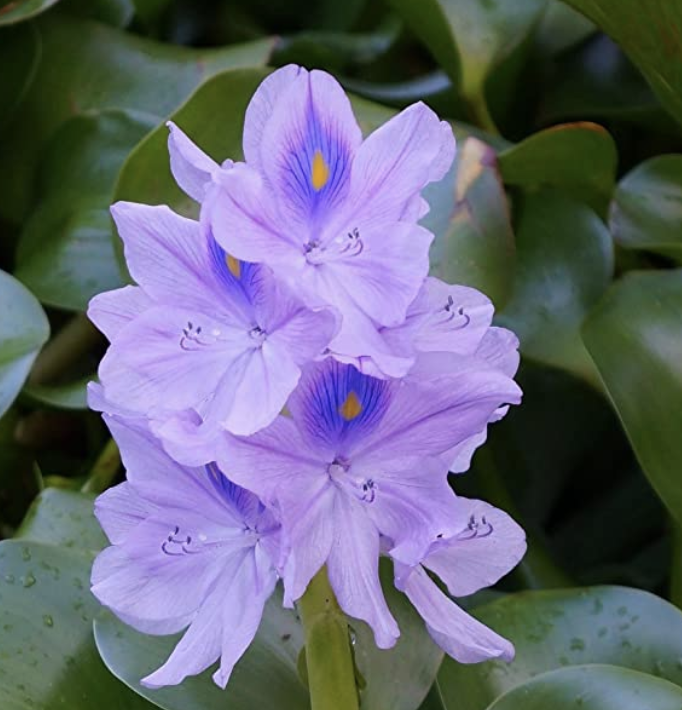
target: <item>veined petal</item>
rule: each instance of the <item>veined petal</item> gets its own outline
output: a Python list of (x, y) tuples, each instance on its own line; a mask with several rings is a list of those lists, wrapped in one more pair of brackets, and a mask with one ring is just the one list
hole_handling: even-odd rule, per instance
[(259, 160), (259, 169), (276, 194), (281, 212), (295, 225), (312, 230), (306, 234), (307, 240), (316, 238), (315, 232), (326, 223), (342, 204), (348, 192), (353, 155), (361, 141), (361, 133), (346, 94), (336, 80), (329, 74), (316, 70), (309, 72), (301, 69), (298, 74), (277, 97), (270, 117), (263, 126)]
[(192, 142), (173, 122), (169, 121), (167, 125), (169, 129), (168, 146), (170, 157), (171, 171), (177, 183), (185, 193), (198, 202), (202, 202), (205, 197), (206, 191), (212, 180), (212, 174), (219, 168), (218, 164)]
[(264, 607), (275, 588), (277, 576), (269, 558), (257, 547), (244, 558), (241, 565), (235, 572), (228, 586), (223, 592), (222, 640), (221, 645), (220, 668), (213, 675), (214, 682), (224, 690), (228, 682), (234, 667), (254, 639), (262, 618)]
[(258, 170), (262, 169), (260, 154), (264, 130), (274, 111), (278, 101), (291, 87), (299, 75), (306, 71), (299, 66), (291, 64), (280, 68), (268, 76), (260, 85), (254, 94), (247, 108), (245, 116), (243, 140), (243, 152), (246, 160), (250, 165)]
[[(142, 684), (152, 689), (181, 683), (186, 677), (199, 674), (215, 662), (220, 655), (223, 636), (224, 584), (220, 583), (215, 586), (210, 594), (204, 600), (194, 620), (167, 660), (159, 669), (142, 679)], [(238, 565), (237, 561), (232, 568), (224, 572), (222, 579), (226, 584)]]
[(466, 613), (442, 593), (419, 565), (412, 572), (401, 587), (424, 620), (433, 639), (446, 653), (461, 663), (475, 663), (493, 658), (500, 658), (510, 662), (514, 656), (514, 649), (511, 643)]
[(284, 571), (285, 596), (292, 601), (298, 600), (303, 594), (312, 578), (328, 560), (336, 532), (340, 525), (345, 527), (348, 521), (339, 518), (336, 514), (336, 500), (341, 496), (323, 472), (310, 476), (298, 476), (283, 484), (278, 492), (278, 501), (281, 509), (283, 529), (291, 548)]
[(476, 350), (476, 357), (486, 361), (491, 366), (509, 376), (513, 377), (518, 369), (520, 358), (518, 350), (519, 346), (519, 340), (513, 332), (504, 328), (490, 327)]
[(329, 358), (321, 362), (313, 364), (306, 368), (299, 385), (290, 398), (289, 409), (308, 445), (332, 454), (341, 453), (352, 446), (354, 442), (363, 440), (380, 425), (390, 403), (390, 386), (388, 381), (362, 375), (355, 367), (343, 364)]
[(455, 139), (448, 123), (440, 120), (427, 106), (420, 102), (407, 108), (398, 115), (374, 131), (364, 142), (357, 152), (352, 171), (352, 202), (359, 221), (366, 227), (372, 224), (384, 224), (404, 218), (405, 208), (415, 196), (429, 183), (441, 179), (450, 167), (455, 155)]
[(526, 552), (526, 538), (523, 529), (506, 513), (482, 501), (458, 498), (460, 513), (468, 522), (458, 532), (448, 539), (442, 539), (435, 542), (432, 550), (423, 563), (445, 583), (453, 596), (467, 596), (483, 588), (491, 586), (515, 567)]
[(128, 325), (120, 332), (101, 363), (99, 373), (108, 398), (125, 403), (131, 409), (144, 412), (159, 410), (179, 410), (196, 406), (215, 391), (223, 378), (228, 377), (230, 368), (251, 346), (247, 332), (241, 328), (229, 326), (200, 312), (170, 307), (158, 307), (149, 310)]
[(273, 502), (279, 485), (287, 486), (300, 476), (306, 478), (323, 474), (327, 463), (322, 452), (311, 447), (302, 437), (298, 429), (292, 420), (280, 415), (271, 425), (248, 437), (230, 436), (223, 437), (216, 459), (221, 469), (234, 482), (256, 493), (265, 502)]
[(211, 265), (208, 258), (207, 241), (202, 235), (198, 223), (175, 214), (167, 206), (151, 206), (125, 202), (118, 202), (111, 207), (111, 212), (124, 245), (126, 261), (131, 275), (150, 297), (156, 300), (189, 308), (215, 307), (215, 291), (211, 277)]
[[(404, 322), (409, 306), (417, 295), (428, 272), (429, 265), (428, 254), (433, 235), (420, 226), (402, 222), (386, 223), (360, 231), (348, 238), (356, 240), (355, 245), (344, 254), (345, 247), (338, 247), (340, 254), (338, 258), (332, 257), (306, 272), (304, 286), (318, 294), (327, 302), (339, 309), (343, 315), (357, 308), (381, 325), (396, 325)], [(328, 252), (338, 250), (335, 243), (333, 249), (325, 247)]]
[(153, 305), (153, 301), (148, 297), (140, 287), (134, 286), (126, 286), (122, 288), (98, 294), (90, 300), (87, 313), (88, 317), (103, 334), (111, 341), (123, 327)]
[(494, 307), (487, 297), (475, 289), (462, 286), (454, 286), (432, 277), (427, 278), (415, 300), (410, 305), (405, 322), (397, 327), (385, 329), (381, 334), (387, 342), (406, 348), (411, 344), (414, 349), (423, 352), (449, 352), (465, 355), (472, 355), (477, 351), (492, 322)]
[(344, 494), (337, 494), (335, 501), (335, 535), (327, 563), (330, 583), (344, 612), (369, 624), (373, 630), (377, 647), (386, 649), (393, 646), (400, 634), (398, 626), (389, 609), (383, 594), (379, 578), (379, 533), (361, 503)]
[(272, 192), (257, 171), (245, 164), (237, 164), (230, 170), (219, 175), (217, 184), (212, 187), (202, 206), (200, 219), (204, 229), (211, 232), (225, 251), (237, 258), (248, 262), (265, 263), (295, 272), (306, 264), (303, 247), (307, 238), (299, 230), (289, 225), (277, 213)]
[(108, 539), (114, 544), (121, 544), (131, 532), (142, 522), (157, 510), (157, 506), (145, 500), (135, 493), (128, 482), (124, 482), (107, 490), (98, 497), (95, 502), (95, 514)]
[(463, 358), (457, 371), (429, 382), (402, 381), (394, 386), (391, 405), (381, 423), (370, 435), (359, 442), (352, 453), (354, 458), (368, 461), (411, 456), (435, 456), (445, 452), (483, 429), (494, 411), (502, 405), (519, 403), (522, 394), (513, 380), (494, 370), (482, 367), (474, 360)]

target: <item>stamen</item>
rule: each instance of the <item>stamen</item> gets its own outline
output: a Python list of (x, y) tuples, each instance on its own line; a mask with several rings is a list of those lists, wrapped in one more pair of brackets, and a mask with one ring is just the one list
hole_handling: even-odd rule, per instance
[(372, 479), (368, 479), (362, 484), (362, 488), (363, 494), (361, 500), (368, 503), (373, 503), (375, 499), (376, 495), (376, 487), (375, 483)]
[(465, 530), (457, 536), (457, 539), (462, 541), (469, 540), (476, 538), (484, 538), (490, 536), (494, 530), (492, 524), (487, 521), (485, 516), (481, 516), (480, 523), (476, 520), (476, 516), (472, 514)]
[(312, 240), (304, 246), (304, 253), (308, 262), (312, 264), (318, 264), (358, 256), (363, 253), (365, 247), (357, 227), (345, 235), (337, 237), (328, 244), (323, 246), (318, 240)]

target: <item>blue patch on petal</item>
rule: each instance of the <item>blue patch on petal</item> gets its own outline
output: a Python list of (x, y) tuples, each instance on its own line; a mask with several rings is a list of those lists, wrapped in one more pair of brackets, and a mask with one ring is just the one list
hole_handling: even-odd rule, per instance
[(209, 233), (208, 237), (210, 258), (214, 273), (223, 287), (225, 293), (232, 303), (245, 307), (251, 312), (253, 306), (257, 304), (261, 290), (262, 267), (258, 264), (237, 260), (226, 252)]
[(286, 191), (286, 197), (296, 205), (301, 214), (312, 218), (319, 217), (343, 197), (348, 188), (351, 163), (351, 151), (337, 125), (323, 123), (316, 110), (311, 93), (309, 92), (302, 133), (283, 150), (283, 159), (280, 178)]
[(304, 419), (303, 424), (310, 434), (322, 444), (333, 447), (338, 455), (343, 455), (347, 448), (367, 435), (378, 426), (385, 413), (390, 401), (389, 382), (362, 374), (353, 365), (345, 365), (329, 358), (306, 384), (301, 399), (301, 415)]
[(214, 462), (205, 466), (206, 473), (219, 496), (234, 510), (247, 526), (253, 528), (257, 527), (261, 515), (265, 512), (265, 508), (256, 495), (230, 481)]

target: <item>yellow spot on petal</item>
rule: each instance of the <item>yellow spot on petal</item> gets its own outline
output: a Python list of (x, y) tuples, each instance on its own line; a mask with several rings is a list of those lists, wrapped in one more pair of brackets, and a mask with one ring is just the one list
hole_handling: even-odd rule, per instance
[(241, 275), (241, 262), (230, 254), (227, 254), (225, 259), (227, 267), (230, 272), (235, 278), (239, 279)]
[(329, 168), (322, 154), (319, 150), (316, 150), (314, 154), (311, 169), (311, 179), (313, 188), (317, 191), (321, 190), (327, 183), (329, 178)]
[(344, 419), (348, 421), (351, 421), (361, 414), (362, 410), (362, 405), (354, 391), (351, 391), (344, 402), (339, 409), (339, 412)]

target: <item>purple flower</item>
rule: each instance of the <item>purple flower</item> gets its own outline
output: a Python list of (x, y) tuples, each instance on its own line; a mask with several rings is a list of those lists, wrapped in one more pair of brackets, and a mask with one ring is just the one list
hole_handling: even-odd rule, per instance
[(434, 539), (421, 564), (408, 565), (394, 558), (396, 586), (404, 592), (423, 618), (434, 641), (450, 656), (462, 663), (472, 663), (498, 657), (511, 662), (515, 654), (512, 644), (463, 611), (443, 593), (429, 576), (426, 569), (438, 576), (446, 585), (450, 594), (456, 597), (467, 596), (485, 587), (493, 585), (520, 561), (526, 550), (525, 534), (521, 528), (505, 513), (481, 501), (457, 498), (452, 517), (458, 519), (459, 527), (450, 537), (441, 536)]
[(280, 416), (269, 427), (249, 437), (224, 437), (216, 460), (231, 479), (259, 495), (268, 506), (276, 506), (281, 514), (283, 531), (291, 550), (284, 573), (285, 592), (292, 601), (301, 597), (313, 575), (326, 563), (332, 586), (344, 611), (372, 625), (378, 647), (390, 647), (400, 633), (382, 595), (377, 570), (381, 536), (405, 564), (419, 563), (435, 536), (454, 534), (450, 521), (454, 496), (447, 483), (447, 466), (441, 455), (482, 428), (499, 406), (518, 402), (521, 394), (511, 379), (493, 369), (482, 369), (466, 363), (436, 384), (377, 379), (359, 373), (355, 368), (330, 359), (308, 367), (287, 406), (291, 416)]
[(203, 234), (197, 222), (178, 216), (165, 206), (156, 207), (118, 202), (111, 210), (124, 243), (127, 266), (140, 288), (128, 287), (96, 296), (91, 302), (88, 315), (113, 343), (98, 370), (109, 400), (156, 419), (169, 420), (192, 411), (198, 416), (204, 438), (225, 430), (246, 435), (269, 424), (281, 410), (300, 377), (301, 366), (321, 354), (337, 330), (337, 317), (328, 309), (309, 309), (286, 287), (277, 281), (268, 267), (239, 261), (226, 253), (209, 234)]
[(428, 252), (433, 236), (415, 223), (429, 208), (419, 193), (428, 183), (441, 179), (454, 159), (455, 143), (451, 128), (421, 102), (408, 108), (363, 140), (347, 97), (331, 75), (290, 65), (273, 73), (260, 86), (247, 109), (243, 140), (245, 161), (219, 170), (183, 137), (173, 144), (177, 174), (189, 193), (203, 200), (201, 218), (224, 249), (238, 259), (270, 265), (279, 278), (293, 285), (309, 305), (332, 304), (343, 314), (342, 336), (332, 348), (345, 356), (372, 357), (381, 371), (390, 376), (403, 376), (412, 362), (381, 351), (381, 342), (361, 339), (374, 322), (388, 327), (402, 322), (428, 271)]
[(141, 681), (152, 688), (177, 684), (189, 675), (197, 675), (220, 658), (220, 666), (213, 676), (215, 682), (224, 689), (233, 668), (256, 635), (265, 604), (273, 591), (278, 577), (273, 562), (279, 555), (279, 524), (254, 495), (230, 483), (214, 464), (195, 469), (182, 467), (167, 456), (141, 419), (133, 420), (105, 417), (119, 446), (127, 472), (127, 481), (108, 490), (96, 500), (95, 513), (112, 544), (97, 557), (92, 571), (92, 593), (126, 623), (144, 633), (159, 635), (171, 634), (188, 628), (166, 663)]

